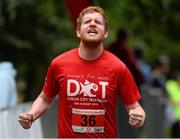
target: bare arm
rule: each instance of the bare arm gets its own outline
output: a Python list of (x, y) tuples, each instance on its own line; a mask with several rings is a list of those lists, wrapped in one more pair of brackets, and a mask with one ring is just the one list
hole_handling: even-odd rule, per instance
[(38, 118), (48, 110), (49, 110), (49, 109), (54, 98), (55, 97), (51, 98), (48, 97), (44, 94), (43, 90), (40, 95), (37, 98), (32, 105), (31, 109), (30, 110), (30, 111), (23, 113), (19, 115), (19, 120), (18, 120), (22, 126), (22, 127), (26, 129), (30, 128), (33, 122), (34, 121)]
[(136, 103), (129, 105), (125, 105), (126, 108), (128, 112), (129, 116), (129, 123), (132, 127), (137, 128), (141, 127), (144, 123), (146, 116), (146, 115), (143, 109), (139, 103), (138, 102), (134, 102)]

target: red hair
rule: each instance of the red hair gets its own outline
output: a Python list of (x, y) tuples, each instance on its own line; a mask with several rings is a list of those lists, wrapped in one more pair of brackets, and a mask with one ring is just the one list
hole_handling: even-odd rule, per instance
[(102, 8), (95, 6), (90, 6), (88, 7), (83, 10), (82, 11), (79, 15), (77, 19), (76, 25), (76, 29), (79, 30), (82, 23), (82, 18), (83, 18), (85, 14), (89, 13), (93, 13), (96, 12), (101, 14), (103, 18), (104, 21), (105, 31), (108, 31), (108, 19), (106, 14)]

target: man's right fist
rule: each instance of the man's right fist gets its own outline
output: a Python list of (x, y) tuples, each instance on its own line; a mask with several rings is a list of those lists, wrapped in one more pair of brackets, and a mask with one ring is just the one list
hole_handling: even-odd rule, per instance
[(24, 129), (28, 129), (31, 128), (33, 120), (33, 115), (29, 113), (23, 113), (19, 115), (19, 119), (18, 120), (21, 125)]

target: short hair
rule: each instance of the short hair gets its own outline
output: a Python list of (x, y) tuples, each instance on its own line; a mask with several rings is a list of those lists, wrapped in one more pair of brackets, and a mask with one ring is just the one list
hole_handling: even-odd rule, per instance
[(89, 13), (93, 13), (96, 12), (101, 14), (103, 18), (104, 22), (105, 30), (108, 31), (108, 25), (109, 27), (108, 23), (108, 19), (106, 14), (102, 8), (95, 6), (90, 6), (88, 7), (83, 10), (82, 10), (77, 19), (76, 25), (76, 29), (79, 30), (82, 23), (82, 18), (83, 18), (85, 14)]

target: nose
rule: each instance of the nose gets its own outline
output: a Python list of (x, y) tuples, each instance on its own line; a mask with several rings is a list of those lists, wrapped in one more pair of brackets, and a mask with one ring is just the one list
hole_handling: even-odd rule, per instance
[(93, 19), (90, 23), (90, 26), (96, 26), (96, 24), (94, 20)]

